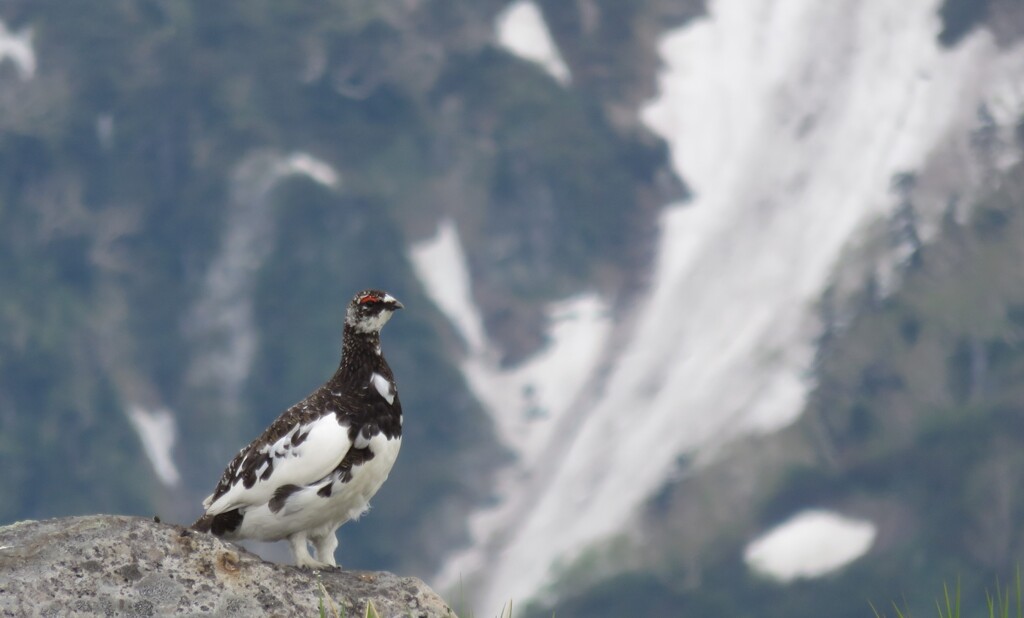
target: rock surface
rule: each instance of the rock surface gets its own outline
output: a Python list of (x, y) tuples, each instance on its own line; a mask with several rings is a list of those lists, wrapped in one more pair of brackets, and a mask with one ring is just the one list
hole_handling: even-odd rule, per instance
[(0, 616), (100, 615), (133, 616), (198, 615), (225, 616), (315, 616), (322, 615), (364, 617), (371, 602), (380, 618), (403, 617), (427, 618), (456, 616), (443, 600), (420, 580), (387, 573), (338, 570), (313, 571), (270, 563), (245, 550), (210, 535), (141, 518), (101, 515), (21, 522), (0, 528)]

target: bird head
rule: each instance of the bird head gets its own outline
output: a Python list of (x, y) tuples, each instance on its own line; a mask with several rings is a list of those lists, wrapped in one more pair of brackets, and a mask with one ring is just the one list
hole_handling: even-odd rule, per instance
[(369, 289), (359, 292), (355, 296), (349, 305), (346, 316), (346, 325), (361, 333), (378, 333), (384, 325), (390, 318), (395, 310), (403, 308), (403, 304), (391, 295), (383, 291), (374, 289)]

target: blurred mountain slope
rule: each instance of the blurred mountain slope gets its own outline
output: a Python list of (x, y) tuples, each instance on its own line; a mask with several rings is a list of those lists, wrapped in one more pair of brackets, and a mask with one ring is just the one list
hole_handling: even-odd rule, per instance
[[(113, 511), (187, 521), (232, 455), (281, 411), (329, 376), (338, 360), (343, 307), (352, 291), (370, 285), (388, 288), (409, 307), (383, 336), (408, 409), (403, 458), (366, 520), (342, 535), (343, 563), (430, 572), (449, 547), (464, 541), (467, 505), (491, 499), (490, 474), (507, 457), (455, 366), (462, 343), (426, 298), (405, 257), (409, 243), (432, 233), (441, 217), (457, 218), (478, 284), (473, 291), (494, 337), (509, 359), (521, 358), (544, 343), (545, 320), (539, 303), (597, 285), (611, 293), (635, 284), (660, 205), (683, 194), (667, 167), (665, 147), (637, 128), (618, 129), (592, 99), (562, 88), (538, 69), (494, 46), (494, 17), (503, 2), (336, 2), (320, 5), (258, 1), (235, 5), (156, 1), (91, 5), (13, 1), (0, 6), (0, 17), (11, 32), (30, 32), (37, 67), (30, 79), (0, 63), (0, 307), (0, 459), (8, 473), (0, 520)], [(147, 457), (173, 464), (161, 477), (147, 467)]]

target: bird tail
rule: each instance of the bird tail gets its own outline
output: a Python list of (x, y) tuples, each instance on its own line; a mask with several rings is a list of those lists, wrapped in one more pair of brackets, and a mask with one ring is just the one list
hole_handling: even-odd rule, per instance
[(192, 529), (199, 532), (210, 533), (213, 522), (214, 516), (204, 514), (204, 515), (197, 519), (191, 526)]
[(220, 537), (234, 538), (243, 521), (243, 515), (237, 508), (223, 513), (214, 514), (205, 514), (198, 519), (192, 524), (191, 528), (199, 532), (208, 532)]

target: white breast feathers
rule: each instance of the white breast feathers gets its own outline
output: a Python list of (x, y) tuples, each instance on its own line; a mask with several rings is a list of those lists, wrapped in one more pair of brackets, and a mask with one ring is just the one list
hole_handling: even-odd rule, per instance
[(373, 373), (371, 377), (371, 383), (382, 397), (387, 401), (390, 406), (394, 401), (396, 392), (393, 383), (379, 373)]

